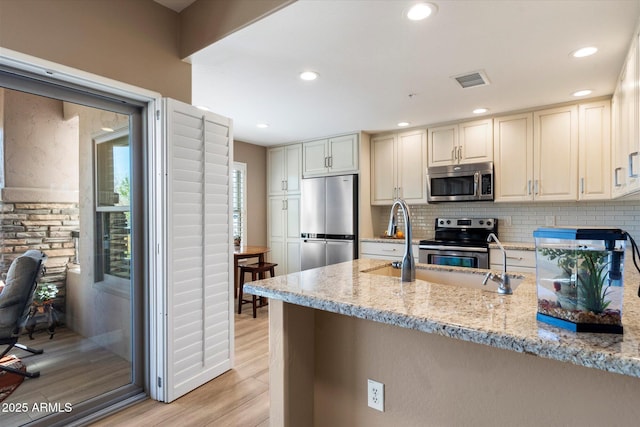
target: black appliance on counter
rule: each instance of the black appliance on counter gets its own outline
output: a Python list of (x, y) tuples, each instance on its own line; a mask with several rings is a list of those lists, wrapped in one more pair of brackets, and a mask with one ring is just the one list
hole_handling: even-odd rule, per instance
[(491, 233), (497, 235), (498, 220), (494, 218), (435, 218), (435, 240), (420, 240), (419, 245), (419, 263), (489, 269), (489, 244), (486, 240)]

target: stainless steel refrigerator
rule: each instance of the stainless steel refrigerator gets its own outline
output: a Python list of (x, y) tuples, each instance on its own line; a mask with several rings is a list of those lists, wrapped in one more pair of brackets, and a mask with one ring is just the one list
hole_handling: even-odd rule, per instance
[(358, 200), (358, 182), (357, 175), (341, 175), (328, 177), (308, 178), (302, 180), (301, 197), (301, 270), (309, 269), (351, 260), (357, 258)]

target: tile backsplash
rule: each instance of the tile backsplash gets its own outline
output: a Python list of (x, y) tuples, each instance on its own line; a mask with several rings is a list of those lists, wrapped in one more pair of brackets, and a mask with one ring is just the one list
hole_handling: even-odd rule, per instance
[[(440, 217), (477, 217), (498, 218), (498, 237), (505, 242), (524, 242), (533, 243), (533, 230), (550, 225), (561, 226), (600, 226), (617, 227), (627, 231), (640, 244), (640, 200), (625, 201), (535, 203), (499, 203), (485, 202), (451, 203), (410, 206), (413, 232), (413, 238), (433, 238), (435, 218)], [(376, 206), (372, 208), (374, 234), (383, 234), (389, 220), (390, 206)], [(401, 214), (397, 215), (399, 229), (403, 229)]]

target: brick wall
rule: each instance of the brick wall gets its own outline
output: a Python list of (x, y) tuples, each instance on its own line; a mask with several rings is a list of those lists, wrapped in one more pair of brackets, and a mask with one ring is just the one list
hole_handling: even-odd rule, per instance
[(12, 261), (28, 250), (35, 249), (43, 251), (48, 257), (46, 264), (46, 274), (38, 281), (53, 284), (59, 289), (54, 305), (58, 311), (64, 311), (65, 307), (66, 283), (66, 273), (67, 265), (75, 256), (75, 244), (71, 232), (79, 229), (79, 210), (77, 204), (69, 203), (12, 203), (0, 202), (0, 273), (6, 273)]

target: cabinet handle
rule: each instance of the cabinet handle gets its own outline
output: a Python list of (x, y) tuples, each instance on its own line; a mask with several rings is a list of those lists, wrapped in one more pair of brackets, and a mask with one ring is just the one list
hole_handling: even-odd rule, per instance
[(581, 177), (580, 182), (580, 193), (583, 194), (584, 194), (584, 186), (585, 178), (583, 177)]
[(458, 161), (461, 162), (462, 160), (462, 146), (459, 146), (458, 151)]
[(281, 190), (285, 190), (285, 181), (283, 180), (281, 180)]
[(620, 187), (623, 185), (619, 180), (619, 174), (618, 172), (623, 170), (623, 167), (618, 167), (614, 169), (614, 186), (616, 187)]
[(288, 190), (288, 180), (284, 180), (284, 190)]
[(402, 187), (397, 187), (397, 199), (403, 198), (402, 197), (402, 193), (401, 191)]
[(531, 187), (532, 181), (530, 180), (528, 180), (527, 187), (527, 194), (530, 195), (532, 194)]
[(508, 259), (519, 261), (521, 261), (525, 258), (521, 257), (511, 256), (506, 256), (507, 260)]
[(456, 154), (457, 156), (457, 152), (456, 148), (453, 148), (451, 152), (451, 157), (453, 161), (457, 160)]
[(384, 249), (383, 247), (382, 251), (385, 252), (395, 252), (396, 250), (395, 248), (391, 249)]
[(534, 194), (537, 195), (539, 194), (539, 180), (535, 180), (534, 183)]
[(634, 178), (638, 177), (638, 171), (634, 172), (634, 160), (633, 162), (634, 157), (638, 158), (639, 153), (637, 150), (636, 152), (630, 153), (628, 156), (628, 160), (629, 176), (630, 178)]
[(477, 171), (474, 175), (474, 196), (478, 196), (479, 177), (479, 173)]
[(332, 156), (329, 156), (328, 158), (329, 168), (332, 168), (333, 166)]

